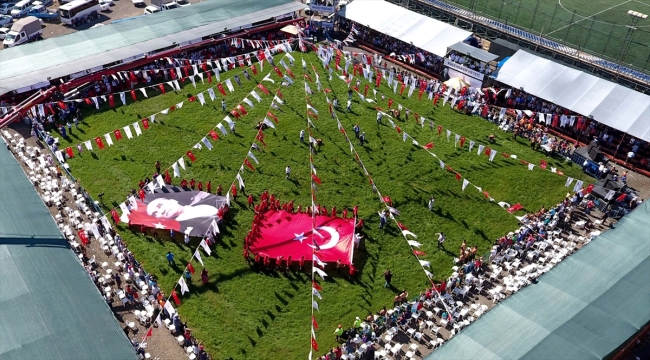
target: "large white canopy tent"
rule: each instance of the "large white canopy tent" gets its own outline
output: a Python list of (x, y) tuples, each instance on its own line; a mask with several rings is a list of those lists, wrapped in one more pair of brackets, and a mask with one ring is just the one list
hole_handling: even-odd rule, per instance
[(593, 116), (594, 120), (641, 139), (650, 142), (650, 96), (641, 93), (606, 80), (534, 55), (520, 49), (500, 69), (496, 80), (514, 88), (523, 88), (525, 92), (559, 105), (584, 116)]
[(448, 47), (464, 40), (470, 36), (471, 32), (463, 30), (382, 0), (356, 0), (339, 11), (338, 15), (382, 33), (415, 46), (421, 49), (442, 57), (446, 55)]

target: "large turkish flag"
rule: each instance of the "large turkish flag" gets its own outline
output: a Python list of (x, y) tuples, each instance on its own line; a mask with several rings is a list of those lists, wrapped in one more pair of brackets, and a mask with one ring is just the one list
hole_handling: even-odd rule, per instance
[(282, 255), (285, 259), (290, 255), (295, 262), (303, 256), (309, 262), (312, 258), (312, 249), (316, 250), (316, 255), (322, 262), (335, 262), (339, 259), (342, 264), (348, 265), (352, 263), (352, 259), (354, 247), (354, 219), (346, 219), (316, 215), (316, 227), (318, 234), (312, 233), (312, 216), (304, 213), (291, 213), (284, 211), (269, 210), (265, 213), (263, 219), (258, 223), (260, 231), (258, 235), (254, 237), (250, 249), (252, 253), (275, 258)]

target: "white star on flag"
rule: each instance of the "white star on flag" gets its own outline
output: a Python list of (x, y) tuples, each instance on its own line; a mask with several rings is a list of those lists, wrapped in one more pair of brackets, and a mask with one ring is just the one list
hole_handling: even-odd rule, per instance
[(294, 233), (295, 237), (293, 240), (300, 241), (301, 244), (305, 238), (306, 240), (306, 236), (304, 236), (304, 231), (303, 233), (297, 234)]
[(156, 229), (164, 229), (165, 227), (164, 225), (159, 222), (155, 224), (154, 225)]

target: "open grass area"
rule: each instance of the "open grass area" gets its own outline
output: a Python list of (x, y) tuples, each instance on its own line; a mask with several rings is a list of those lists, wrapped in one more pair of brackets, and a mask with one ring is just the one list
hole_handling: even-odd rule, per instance
[[(229, 213), (222, 236), (212, 256), (203, 258), (210, 275), (210, 283), (204, 287), (196, 280), (178, 311), (216, 359), (305, 358), (309, 351), (311, 299), (310, 276), (300, 273), (255, 273), (242, 258), (243, 242), (254, 215), (246, 207), (244, 198), (239, 197)], [(353, 136), (352, 127), (358, 123), (369, 140), (365, 146), (355, 146), (381, 193), (390, 197), (401, 212), (399, 220), (417, 235), (437, 281), (450, 275), (452, 262), (464, 238), (470, 246), (477, 245), (481, 254), (488, 252), (494, 240), (517, 227), (517, 220), (470, 185), (463, 193), (460, 182), (449, 171), (441, 170), (437, 160), (423, 150), (406, 142), (389, 124), (377, 125), (375, 107), (355, 97), (351, 113), (338, 112), (348, 133)], [(378, 231), (378, 212), (382, 206), (337, 128), (336, 121), (330, 120), (324, 95), (317, 92), (309, 98), (320, 114), (313, 137), (323, 139), (324, 145), (313, 159), (322, 183), (318, 189), (318, 202), (329, 207), (359, 207), (359, 216), (366, 221), (366, 236), (353, 259), (360, 272), (353, 282), (329, 267), (326, 271), (332, 275), (322, 286), (317, 337), (322, 351), (334, 345), (333, 329), (340, 323), (350, 326), (356, 316), (364, 316), (391, 304), (395, 292), (405, 288), (413, 295), (427, 287), (427, 279), (395, 225), (391, 223), (386, 231)], [(107, 210), (118, 205), (139, 180), (153, 173), (155, 160), (169, 166), (206, 135), (223, 117), (219, 99), (212, 103), (206, 95), (208, 105), (186, 102), (182, 109), (156, 117), (156, 122), (140, 138), (124, 139), (101, 151), (88, 152), (69, 160), (72, 173), (94, 198), (102, 191)], [(292, 69), (298, 79), (293, 86), (281, 89), (287, 104), (275, 112), (279, 119), (278, 128), (266, 130), (265, 146), (256, 156), (260, 162), (254, 173), (246, 169), (243, 175), (248, 193), (256, 196), (266, 189), (283, 199), (306, 205), (310, 201), (309, 152), (307, 145), (299, 143), (299, 132), (306, 127), (306, 104), (299, 53), (294, 53), (297, 65)], [(433, 141), (438, 156), (498, 201), (521, 204), (528, 210), (536, 211), (542, 206), (554, 205), (570, 190), (564, 187), (565, 177), (541, 170), (530, 171), (518, 161), (498, 156), (493, 162), (466, 149), (454, 148), (453, 135), (450, 142), (426, 126), (422, 128), (412, 120), (399, 122), (399, 126), (423, 144)], [(193, 178), (227, 188), (232, 182), (258, 131), (253, 127), (263, 119), (271, 102), (271, 96), (262, 94), (263, 100), (237, 123), (237, 132), (216, 141), (212, 150), (194, 150), (197, 160), (180, 173), (187, 179)], [(539, 164), (544, 155), (530, 149), (524, 140), (515, 141), (485, 120), (458, 114), (447, 107), (434, 108), (424, 96), (421, 101), (393, 94), (384, 84), (378, 89), (400, 103), (439, 125), (486, 145), (488, 134), (495, 133), (498, 141), (490, 147)], [(71, 145), (107, 133), (180, 102), (211, 85), (198, 83), (195, 90), (188, 81), (181, 92), (170, 92), (111, 110), (86, 107), (82, 134), (74, 130)], [(166, 236), (160, 241), (146, 239), (122, 226), (120, 230), (128, 246), (145, 268), (158, 277), (165, 292), (169, 293), (179, 277), (181, 269), (168, 267), (164, 254), (173, 251), (181, 265), (192, 255), (179, 236), (173, 242)], [(301, 55), (320, 70), (322, 84), (344, 103), (347, 99), (347, 84), (336, 77), (329, 83), (315, 54)], [(226, 97), (229, 110), (234, 108), (269, 70), (268, 65), (250, 82), (242, 78), (242, 87)], [(547, 158), (549, 164), (576, 178), (583, 178), (580, 167)], [(382, 274), (387, 267), (393, 271), (395, 288), (385, 290)], [(436, 249), (436, 232), (447, 233), (447, 252)], [(436, 198), (435, 212), (429, 212), (425, 206), (430, 195)], [(286, 181), (283, 171), (287, 165), (292, 167), (294, 181)], [(272, 93), (280, 85), (263, 83)], [(192, 250), (197, 246), (199, 239), (192, 241)], [(379, 107), (387, 104), (378, 97)]]
[[(627, 25), (633, 25), (627, 10), (650, 14), (650, 0), (513, 0), (509, 1), (495, 0), (448, 0), (448, 2), (480, 14), (498, 19), (507, 24), (516, 26), (547, 38), (562, 41), (577, 49), (584, 49), (617, 61), (621, 60), (621, 50), (628, 31)], [(650, 71), (650, 20), (646, 19), (639, 21), (634, 32), (626, 55), (622, 59), (623, 64), (641, 69), (646, 72)]]

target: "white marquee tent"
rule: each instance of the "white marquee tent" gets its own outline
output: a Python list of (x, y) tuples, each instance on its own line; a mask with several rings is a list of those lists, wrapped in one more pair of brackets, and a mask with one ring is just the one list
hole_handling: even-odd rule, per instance
[(507, 85), (517, 88), (523, 87), (524, 91), (540, 98), (554, 103), (584, 116), (592, 116), (596, 121), (644, 140), (650, 142), (650, 96), (641, 93), (606, 80), (537, 56), (519, 49), (500, 69), (496, 80)]
[(419, 48), (442, 57), (446, 55), (448, 47), (464, 40), (470, 36), (471, 32), (463, 30), (382, 0), (356, 0), (349, 4), (339, 11), (338, 15), (405, 42), (410, 43)]

